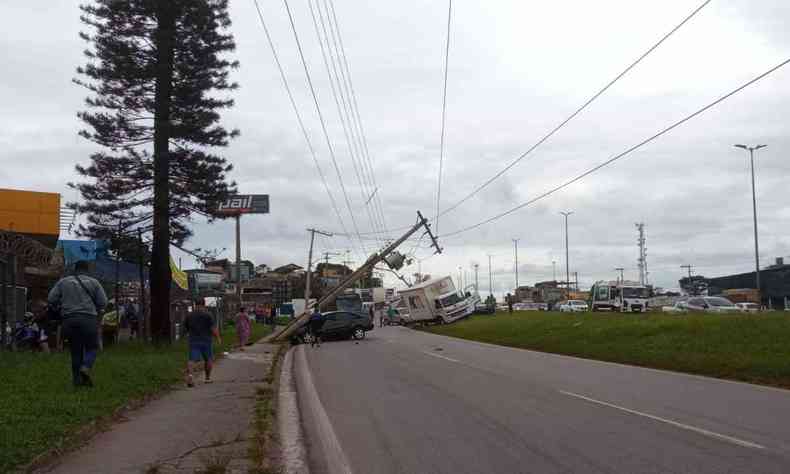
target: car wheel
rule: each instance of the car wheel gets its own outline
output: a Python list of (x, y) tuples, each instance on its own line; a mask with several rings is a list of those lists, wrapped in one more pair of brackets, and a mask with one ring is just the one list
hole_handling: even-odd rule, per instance
[(355, 328), (354, 327), (352, 334), (352, 338), (356, 340), (360, 340), (364, 339), (365, 335), (365, 332), (363, 328), (359, 327)]

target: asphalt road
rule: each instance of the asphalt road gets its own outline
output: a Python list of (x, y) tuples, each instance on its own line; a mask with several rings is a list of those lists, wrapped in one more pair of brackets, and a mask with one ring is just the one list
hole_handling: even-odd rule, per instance
[[(312, 472), (338, 472), (337, 457), (342, 457), (349, 471), (360, 474), (397, 473), (790, 473), (790, 391), (481, 344), (394, 327), (375, 330), (357, 345), (351, 341), (327, 342), (319, 349), (300, 346), (294, 356), (313, 382), (296, 378)], [(304, 394), (312, 390), (319, 398), (332, 433), (311, 410)], [(337, 443), (326, 443), (333, 433)]]

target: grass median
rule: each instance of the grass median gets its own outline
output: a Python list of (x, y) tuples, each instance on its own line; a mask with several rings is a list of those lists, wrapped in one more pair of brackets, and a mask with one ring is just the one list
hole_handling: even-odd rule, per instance
[(477, 316), (449, 325), (429, 327), (425, 330), (433, 333), (507, 346), (641, 366), (663, 369), (776, 386), (790, 389), (790, 313), (775, 312), (755, 315), (727, 314), (685, 314), (673, 315), (657, 313), (637, 314), (530, 312), (516, 312), (511, 316), (504, 312), (491, 316)]
[[(75, 389), (71, 383), (69, 355), (65, 352), (49, 354), (33, 353), (0, 353), (0, 457), (0, 472), (7, 472), (16, 467), (27, 464), (41, 454), (53, 449), (66, 448), (74, 441), (73, 435), (82, 428), (97, 420), (104, 420), (131, 401), (139, 400), (165, 390), (182, 379), (187, 353), (185, 341), (164, 347), (156, 347), (132, 341), (108, 347), (100, 353), (93, 374), (96, 387)], [(223, 345), (214, 349), (217, 354), (227, 350), (238, 342), (233, 327), (223, 330)], [(257, 340), (270, 332), (270, 327), (253, 323), (251, 340)]]

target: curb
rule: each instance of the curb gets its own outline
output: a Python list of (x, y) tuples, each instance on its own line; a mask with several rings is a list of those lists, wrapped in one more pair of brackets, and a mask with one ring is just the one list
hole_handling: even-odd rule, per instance
[(314, 430), (313, 434), (315, 438), (315, 450), (312, 454), (327, 472), (341, 474), (352, 474), (352, 470), (323, 405), (317, 393), (307, 361), (304, 346), (300, 345), (294, 350), (299, 352), (294, 363), (297, 369), (298, 386), (300, 390), (299, 397), (305, 412), (302, 417), (309, 420)]
[(283, 471), (287, 474), (309, 474), (310, 472), (300, 414), (296, 391), (296, 386), (293, 374), (293, 356), (295, 348), (291, 348), (286, 353), (281, 369), (278, 399), (278, 424), (280, 435)]

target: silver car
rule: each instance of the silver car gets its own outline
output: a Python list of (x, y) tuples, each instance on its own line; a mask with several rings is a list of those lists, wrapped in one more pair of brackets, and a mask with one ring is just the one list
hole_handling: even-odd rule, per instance
[(727, 299), (722, 297), (717, 297), (706, 296), (702, 297), (692, 297), (686, 302), (685, 306), (688, 311), (696, 311), (716, 313), (733, 313), (740, 312), (740, 309), (733, 303)]

